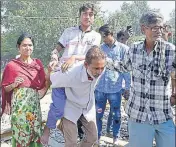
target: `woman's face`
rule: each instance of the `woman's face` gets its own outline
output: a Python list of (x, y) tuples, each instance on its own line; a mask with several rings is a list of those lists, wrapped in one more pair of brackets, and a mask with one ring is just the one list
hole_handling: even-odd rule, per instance
[(33, 44), (30, 38), (25, 38), (18, 47), (19, 49), (20, 54), (23, 56), (28, 57), (32, 54), (33, 50)]

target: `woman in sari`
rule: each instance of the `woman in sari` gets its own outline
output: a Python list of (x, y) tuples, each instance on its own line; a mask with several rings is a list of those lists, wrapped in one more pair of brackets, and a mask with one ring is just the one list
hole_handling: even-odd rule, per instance
[(22, 34), (18, 39), (17, 43), (17, 47), (19, 50), (20, 55), (19, 58), (11, 60), (6, 66), (3, 74), (2, 81), (2, 114), (4, 113), (11, 114), (12, 139), (12, 147), (41, 147), (40, 139), (42, 132), (42, 117), (40, 105), (40, 98), (44, 96), (49, 86), (48, 80), (49, 74), (49, 70), (47, 75), (45, 75), (44, 68), (42, 62), (38, 59), (30, 57), (33, 51), (34, 39), (28, 34)]

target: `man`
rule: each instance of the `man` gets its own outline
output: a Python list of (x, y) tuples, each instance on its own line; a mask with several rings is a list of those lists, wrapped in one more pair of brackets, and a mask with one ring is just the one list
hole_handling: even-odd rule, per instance
[[(123, 30), (119, 30), (121, 31), (117, 32), (117, 41), (126, 45), (127, 45), (127, 42), (129, 38), (133, 35), (133, 30), (131, 26), (127, 26), (126, 30), (125, 31)], [(107, 132), (107, 136), (108, 136), (112, 137), (111, 136), (110, 132), (112, 132), (112, 127), (113, 129), (112, 124), (112, 114), (110, 110), (108, 117), (107, 125), (107, 129), (106, 129), (108, 133)], [(127, 101), (129, 96), (129, 92), (123, 90), (125, 90), (124, 88), (125, 84), (125, 80), (123, 80), (122, 83), (122, 91), (121, 89), (122, 94), (126, 101)], [(127, 80), (126, 82), (128, 82)]]
[[(123, 79), (125, 79), (125, 92), (129, 93), (130, 83), (130, 74), (128, 73), (120, 73), (110, 66), (107, 65), (107, 67), (105, 71), (102, 75), (98, 83), (95, 91), (96, 109), (97, 124), (98, 132), (98, 139), (100, 139), (102, 130), (102, 120), (106, 106), (107, 99), (109, 101), (110, 105), (110, 112), (113, 118), (113, 142), (114, 146), (118, 146), (118, 142), (117, 140), (121, 122), (121, 113), (120, 109), (121, 105), (122, 83)], [(102, 37), (104, 43), (101, 45), (101, 49), (106, 53), (108, 62), (109, 61), (123, 61), (124, 56), (126, 51), (128, 50), (128, 46), (125, 45), (119, 42), (117, 42), (113, 36), (113, 34), (112, 30), (108, 24), (102, 26), (98, 29)], [(107, 132), (108, 134), (110, 130), (108, 128)]]
[(77, 63), (76, 65), (71, 68), (69, 68), (67, 72), (63, 73), (62, 71), (58, 71), (51, 74), (50, 79), (52, 84), (52, 88), (61, 87), (65, 87), (65, 91), (67, 99), (66, 98), (66, 103), (64, 111), (64, 116), (59, 126), (64, 135), (65, 143), (65, 147), (77, 147), (77, 122), (79, 119), (82, 123), (85, 131), (85, 137), (82, 142), (81, 141), (80, 147), (91, 147), (97, 140), (96, 118), (95, 113), (95, 107), (94, 88), (97, 82), (99, 76), (100, 76), (104, 69), (105, 65), (105, 54), (100, 50), (98, 46), (94, 46), (87, 52), (84, 64), (81, 62)]
[(141, 29), (145, 36), (145, 41), (135, 43), (129, 50), (124, 63), (120, 62), (115, 65), (119, 71), (127, 71), (132, 70), (132, 82), (130, 91), (130, 95), (129, 99), (127, 103), (126, 112), (129, 117), (128, 125), (129, 129), (129, 147), (152, 147), (153, 143), (154, 136), (155, 136), (156, 146), (161, 147), (175, 147), (175, 129), (174, 124), (172, 118), (173, 116), (170, 104), (170, 95), (171, 97), (170, 84), (171, 80), (170, 76), (171, 72), (175, 70), (173, 64), (175, 60), (175, 46), (172, 44), (167, 42), (162, 39), (162, 33), (164, 28), (163, 23), (163, 16), (159, 13), (154, 11), (150, 11), (142, 15), (140, 22)]
[[(80, 26), (68, 28), (64, 31), (58, 42), (58, 46), (52, 52), (50, 65), (53, 69), (58, 63), (58, 54), (64, 49), (63, 55), (62, 56), (59, 63), (63, 63), (61, 66), (62, 71), (64, 72), (76, 62), (81, 61), (85, 59), (85, 55), (92, 45), (100, 45), (101, 38), (100, 34), (96, 32), (91, 28), (94, 21), (94, 17), (96, 14), (95, 8), (93, 4), (84, 4), (84, 5), (80, 7), (79, 11), (80, 19)], [(65, 101), (66, 97), (64, 88), (53, 88), (52, 91), (52, 99), (53, 103), (51, 103), (47, 121), (46, 126), (44, 130), (43, 137), (42, 135), (41, 140), (43, 144), (47, 144), (49, 139), (50, 129), (54, 129), (56, 126), (56, 122), (62, 118), (63, 117)]]
[(117, 41), (127, 45), (127, 42), (129, 38), (133, 35), (133, 30), (131, 26), (127, 26), (127, 28), (124, 32), (124, 30), (119, 31), (117, 34)]

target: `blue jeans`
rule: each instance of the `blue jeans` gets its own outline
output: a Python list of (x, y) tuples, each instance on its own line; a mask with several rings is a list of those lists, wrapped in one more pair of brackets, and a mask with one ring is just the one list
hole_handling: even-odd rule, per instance
[(50, 109), (48, 113), (47, 123), (46, 124), (48, 128), (52, 129), (56, 128), (56, 126), (57, 120), (61, 119), (63, 117), (64, 113), (64, 109), (66, 101), (65, 88), (53, 88), (52, 91), (52, 103), (50, 105)]
[(121, 103), (121, 91), (116, 93), (106, 93), (100, 92), (96, 90), (95, 91), (96, 108), (96, 116), (98, 132), (98, 138), (100, 138), (102, 131), (102, 120), (106, 106), (107, 99), (109, 101), (110, 105), (110, 110), (113, 120), (113, 137), (116, 138), (118, 137), (118, 133), (120, 128), (121, 120), (121, 113), (120, 109)]
[(175, 147), (175, 127), (173, 121), (174, 120), (168, 120), (168, 121), (161, 124), (156, 125), (152, 125), (146, 122), (147, 123), (137, 123), (129, 119), (128, 121), (129, 133), (129, 146), (132, 147), (152, 147), (154, 137), (156, 142), (156, 147)]
[[(107, 133), (108, 133), (112, 132), (113, 128), (112, 126), (113, 124), (112, 123), (113, 121), (111, 109), (110, 110), (109, 115), (108, 115), (107, 128), (106, 129)], [(126, 89), (121, 89), (121, 93), (123, 93), (125, 90)]]

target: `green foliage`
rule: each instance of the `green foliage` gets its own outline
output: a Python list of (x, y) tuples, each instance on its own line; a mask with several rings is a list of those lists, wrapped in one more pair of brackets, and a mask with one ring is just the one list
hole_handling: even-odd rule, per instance
[(121, 11), (116, 11), (116, 12), (111, 14), (108, 20), (108, 23), (112, 25), (113, 28), (115, 33), (120, 30), (122, 29), (126, 29), (126, 26), (131, 25), (135, 33), (135, 35), (142, 35), (141, 32), (139, 24), (139, 20), (142, 14), (147, 11), (150, 10), (149, 5), (148, 7), (147, 1), (134, 1), (131, 3), (124, 2), (121, 7)]

